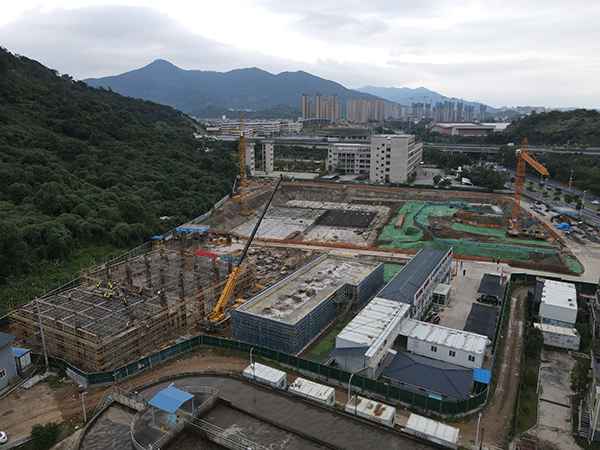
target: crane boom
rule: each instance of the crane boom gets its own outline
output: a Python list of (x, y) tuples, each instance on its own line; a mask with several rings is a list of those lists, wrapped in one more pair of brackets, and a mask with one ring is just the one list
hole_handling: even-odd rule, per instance
[(528, 144), (526, 139), (524, 139), (521, 147), (516, 153), (518, 157), (517, 172), (515, 182), (515, 190), (510, 225), (508, 233), (514, 236), (518, 236), (519, 234), (517, 221), (520, 209), (520, 203), (523, 183), (525, 176), (526, 163), (528, 163), (542, 175), (549, 176), (548, 170), (537, 161), (533, 156), (528, 154), (527, 151)]
[(207, 331), (221, 331), (221, 325), (228, 317), (226, 313), (226, 308), (230, 299), (233, 294), (243, 269), (242, 263), (257, 231), (267, 211), (283, 178), (284, 177), (280, 176), (266, 205), (258, 219), (252, 231), (240, 256), (231, 273), (224, 289), (214, 309), (206, 318), (206, 320), (201, 323)]

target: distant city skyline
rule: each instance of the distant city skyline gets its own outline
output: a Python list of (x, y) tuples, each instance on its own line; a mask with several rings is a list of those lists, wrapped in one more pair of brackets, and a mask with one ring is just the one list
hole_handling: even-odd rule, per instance
[(0, 25), (0, 44), (10, 52), (23, 55), (77, 79), (115, 75), (140, 68), (157, 59), (165, 59), (184, 69), (226, 71), (254, 66), (273, 73), (302, 70), (352, 89), (368, 86), (416, 88), (422, 86), (445, 95), (485, 104), (495, 108), (525, 106), (600, 108), (600, 58), (600, 30), (595, 22), (600, 15), (600, 3), (587, 0), (560, 2), (510, 0), (492, 5), (487, 2), (427, 0), (422, 2), (379, 0), (367, 3), (356, 0), (317, 2), (313, 1), (235, 0), (224, 2), (167, 2), (132, 0), (27, 0), (4, 5)]

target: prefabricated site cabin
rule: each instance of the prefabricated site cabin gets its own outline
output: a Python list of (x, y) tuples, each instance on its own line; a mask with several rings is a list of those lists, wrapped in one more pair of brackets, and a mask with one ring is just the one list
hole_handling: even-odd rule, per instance
[(288, 390), (302, 397), (321, 403), (331, 406), (335, 405), (335, 389), (303, 378), (298, 377), (289, 387)]
[(427, 249), (420, 250), (402, 270), (396, 274), (375, 297), (405, 303), (410, 304), (410, 317), (420, 318), (425, 312), (433, 300), (433, 293), (438, 284), (448, 284), (452, 277), (451, 265), (453, 249), (446, 251)]
[(286, 389), (287, 385), (287, 373), (258, 363), (254, 362), (243, 370), (243, 375), (244, 377), (269, 385), (275, 388)]
[(458, 449), (459, 433), (459, 429), (431, 419), (412, 413), (409, 418), (405, 427), (405, 432), (424, 440), (449, 448), (454, 449)]
[(383, 299), (376, 297), (364, 307), (362, 311), (335, 337), (335, 348), (331, 355), (335, 357), (335, 361), (340, 369), (359, 374), (376, 379), (385, 367), (385, 361), (391, 361), (395, 353), (392, 353), (391, 348), (404, 322), (409, 316), (410, 305), (403, 303)]
[(544, 344), (546, 345), (578, 351), (580, 345), (581, 337), (575, 328), (558, 327), (542, 323), (535, 323), (534, 326), (542, 331), (544, 338)]
[(387, 405), (362, 397), (353, 394), (345, 408), (345, 411), (352, 414), (387, 426), (394, 427), (395, 423), (396, 408), (391, 406)]
[(399, 333), (407, 338), (407, 351), (434, 359), (469, 368), (482, 368), (488, 337), (473, 333), (415, 320), (408, 319)]
[(575, 327), (577, 316), (577, 292), (574, 284), (549, 280), (545, 280), (540, 305), (539, 314), (541, 323), (560, 327), (571, 328)]

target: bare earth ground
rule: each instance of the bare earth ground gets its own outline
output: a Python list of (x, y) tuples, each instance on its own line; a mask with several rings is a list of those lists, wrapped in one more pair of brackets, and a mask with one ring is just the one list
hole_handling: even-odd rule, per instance
[[(6, 432), (10, 440), (29, 434), (33, 425), (51, 422), (80, 425), (83, 420), (82, 401), (79, 394), (83, 392), (87, 392), (84, 399), (88, 416), (91, 415), (108, 386), (85, 389), (67, 378), (53, 388), (46, 382), (40, 383), (28, 390), (21, 388), (17, 388), (0, 401), (0, 419), (1, 429)], [(174, 361), (145, 372), (121, 383), (122, 387), (129, 388), (162, 376), (189, 371), (213, 370), (235, 372), (241, 372), (249, 364), (248, 360), (221, 356), (213, 349), (201, 349), (185, 359), (179, 358)]]

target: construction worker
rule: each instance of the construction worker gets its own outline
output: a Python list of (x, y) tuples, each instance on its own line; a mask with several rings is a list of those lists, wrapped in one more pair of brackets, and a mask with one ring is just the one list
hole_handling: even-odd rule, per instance
[(129, 326), (129, 321), (127, 321), (126, 324), (126, 328), (130, 327)]
[(100, 288), (101, 284), (101, 282), (98, 282), (96, 286), (98, 288)]

